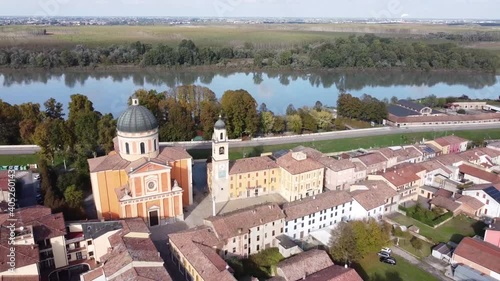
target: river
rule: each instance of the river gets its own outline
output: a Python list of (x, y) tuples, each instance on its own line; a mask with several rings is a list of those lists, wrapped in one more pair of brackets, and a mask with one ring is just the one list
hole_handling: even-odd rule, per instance
[(87, 95), (94, 104), (95, 109), (103, 113), (112, 113), (115, 117), (126, 108), (127, 99), (137, 89), (143, 88), (164, 91), (181, 84), (194, 84), (210, 87), (220, 99), (225, 90), (244, 89), (251, 93), (258, 103), (266, 103), (268, 109), (282, 115), (290, 102), (297, 108), (305, 105), (312, 106), (318, 99), (325, 105), (335, 105), (339, 91), (343, 89), (358, 97), (365, 93), (381, 99), (395, 96), (399, 98), (418, 98), (433, 94), (439, 97), (467, 95), (471, 98), (488, 99), (497, 99), (500, 95), (500, 76), (491, 74), (440, 72), (434, 73), (391, 71), (347, 72), (313, 72), (309, 73), (277, 72), (241, 72), (219, 71), (181, 71), (141, 69), (126, 71), (113, 70), (108, 72), (101, 71), (95, 72), (71, 70), (66, 72), (23, 71), (0, 71), (0, 99), (12, 104), (31, 102), (42, 103), (51, 97), (67, 106), (71, 94), (79, 93)]

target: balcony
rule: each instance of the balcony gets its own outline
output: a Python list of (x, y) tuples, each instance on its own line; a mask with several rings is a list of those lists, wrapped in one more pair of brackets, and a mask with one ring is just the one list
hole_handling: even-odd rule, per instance
[(72, 233), (68, 233), (65, 237), (65, 244), (68, 245), (74, 243), (79, 242), (84, 240), (84, 236), (83, 232), (70, 232)]

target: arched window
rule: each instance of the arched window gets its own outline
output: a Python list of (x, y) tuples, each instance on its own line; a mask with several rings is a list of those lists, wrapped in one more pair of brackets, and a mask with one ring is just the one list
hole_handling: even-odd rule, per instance
[(125, 143), (125, 146), (126, 154), (130, 154), (130, 150), (129, 143)]
[(158, 140), (154, 139), (154, 151), (158, 150), (157, 149), (157, 141)]
[(144, 142), (141, 142), (140, 144), (140, 148), (141, 154), (145, 154), (145, 146)]
[(219, 150), (219, 154), (222, 155), (224, 154), (224, 147), (220, 147)]
[(220, 136), (220, 140), (223, 140), (223, 133), (221, 131)]

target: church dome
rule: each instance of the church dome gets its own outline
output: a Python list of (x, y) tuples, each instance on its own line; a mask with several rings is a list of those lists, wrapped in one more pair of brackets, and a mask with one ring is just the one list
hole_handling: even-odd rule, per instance
[(158, 123), (156, 119), (152, 113), (146, 108), (144, 106), (138, 105), (138, 102), (133, 101), (133, 103), (126, 111), (122, 113), (117, 122), (117, 130), (122, 132), (131, 133), (147, 132), (158, 128)]
[(219, 116), (219, 120), (215, 123), (214, 128), (217, 129), (225, 129), (225, 124), (221, 117), (222, 116)]

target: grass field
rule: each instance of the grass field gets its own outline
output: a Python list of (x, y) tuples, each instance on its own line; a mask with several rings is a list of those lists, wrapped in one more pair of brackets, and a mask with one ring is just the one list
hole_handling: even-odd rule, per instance
[[(434, 25), (422, 24), (356, 24), (312, 24), (290, 25), (279, 24), (267, 25), (263, 24), (253, 25), (239, 25), (235, 24), (221, 25), (175, 26), (158, 25), (154, 26), (71, 26), (67, 27), (55, 26), (44, 27), (24, 26), (6, 26), (0, 27), (0, 46), (29, 46), (35, 44), (49, 46), (73, 46), (77, 44), (85, 44), (91, 46), (134, 42), (139, 40), (145, 42), (154, 44), (158, 43), (177, 44), (183, 39), (190, 39), (200, 46), (241, 46), (246, 42), (252, 42), (256, 47), (279, 46), (286, 46), (320, 40), (330, 40), (334, 38), (352, 35), (373, 34), (386, 37), (397, 37), (401, 38), (416, 37), (433, 32), (463, 33), (473, 31), (500, 31), (500, 27), (460, 26)], [(42, 36), (33, 34), (45, 28), (50, 35)]]
[(416, 266), (409, 263), (402, 258), (396, 255), (393, 255), (398, 263), (395, 266), (380, 262), (378, 257), (375, 253), (362, 260), (359, 264), (355, 266), (356, 270), (363, 280), (368, 281), (439, 281), (434, 276), (421, 269)]
[(428, 256), (431, 255), (433, 245), (425, 241), (421, 240), (422, 244), (422, 248), (419, 250), (415, 249), (411, 244), (410, 239), (412, 238), (405, 239), (407, 238), (400, 238), (399, 240), (399, 244), (398, 246), (408, 252), (420, 258), (423, 258)]
[(464, 236), (482, 235), (483, 233), (484, 224), (473, 219), (460, 215), (447, 222), (441, 226), (435, 229), (411, 218), (398, 213), (390, 215), (390, 219), (395, 221), (400, 224), (407, 226), (414, 225), (420, 228), (419, 234), (426, 237), (436, 243), (452, 241), (456, 243), (460, 242)]

